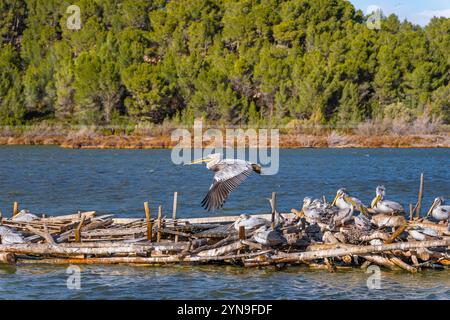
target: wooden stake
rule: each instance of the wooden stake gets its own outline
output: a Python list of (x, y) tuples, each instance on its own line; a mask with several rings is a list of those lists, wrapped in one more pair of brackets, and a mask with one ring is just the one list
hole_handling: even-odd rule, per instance
[(272, 229), (275, 229), (275, 220), (276, 202), (276, 192), (272, 192), (271, 204), (272, 204), (271, 221), (271, 225)]
[[(176, 219), (177, 209), (177, 192), (174, 192), (173, 203), (173, 217), (172, 217), (175, 230), (176, 230), (177, 223)], [(175, 235), (175, 239), (174, 240), (176, 244), (178, 241), (178, 235)]]
[(157, 236), (157, 242), (160, 242), (161, 238), (161, 234), (162, 218), (162, 207), (163, 206), (159, 205), (158, 210), (158, 216), (157, 225), (158, 229)]
[(147, 240), (150, 241), (152, 240), (152, 228), (151, 215), (149, 206), (148, 202), (144, 202), (144, 208), (146, 217), (147, 233)]
[(413, 219), (413, 215), (414, 209), (413, 211), (413, 206), (410, 202), (409, 207), (409, 213), (410, 217), (409, 220), (412, 221)]
[(423, 194), (424, 182), (424, 175), (425, 174), (421, 173), (420, 180), (420, 185), (419, 189), (418, 200), (416, 212), (416, 217), (417, 219), (420, 218), (421, 205), (422, 201)]
[(81, 242), (81, 229), (85, 220), (85, 216), (83, 215), (81, 219), (80, 223), (76, 229), (75, 232), (75, 242)]
[(17, 214), (19, 210), (19, 206), (18, 202), (14, 202), (13, 207), (13, 218), (16, 214), (17, 216)]
[(239, 229), (239, 238), (240, 240), (244, 240), (246, 239), (245, 228), (244, 226), (240, 226)]

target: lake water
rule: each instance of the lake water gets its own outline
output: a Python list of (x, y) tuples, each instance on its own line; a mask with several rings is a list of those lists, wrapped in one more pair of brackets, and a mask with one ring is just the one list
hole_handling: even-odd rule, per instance
[[(425, 174), (424, 212), (436, 196), (450, 197), (450, 149), (310, 149), (280, 150), (280, 169), (278, 174), (271, 176), (252, 176), (234, 192), (221, 210), (210, 214), (199, 206), (212, 180), (212, 174), (203, 166), (182, 166), (171, 163), (171, 150), (71, 150), (54, 147), (0, 147), (0, 210), (4, 216), (10, 216), (13, 202), (18, 201), (21, 207), (39, 214), (53, 215), (74, 213), (80, 210), (95, 210), (101, 213), (111, 213), (121, 217), (143, 217), (143, 201), (149, 201), (154, 213), (160, 203), (165, 214), (170, 215), (173, 192), (178, 190), (178, 217), (195, 217), (213, 215), (233, 215), (243, 213), (269, 213), (268, 199), (272, 191), (276, 191), (279, 211), (286, 212), (298, 207), (305, 196), (320, 197), (324, 194), (330, 201), (338, 188), (345, 187), (353, 195), (368, 203), (373, 199), (376, 185), (385, 184), (388, 198), (401, 202), (405, 207), (416, 202), (420, 172)], [(81, 290), (68, 290), (66, 284), (67, 276), (65, 267), (28, 265), (15, 267), (0, 267), (0, 287), (2, 299), (26, 298), (129, 299), (217, 298), (222, 299), (335, 299), (384, 298), (450, 299), (450, 280), (448, 271), (426, 271), (414, 275), (396, 272), (381, 272), (381, 290), (369, 290), (366, 283), (370, 275), (361, 270), (341, 271), (331, 275), (325, 271), (312, 271), (301, 267), (279, 271), (267, 269), (259, 270), (230, 267), (174, 267), (82, 266)]]

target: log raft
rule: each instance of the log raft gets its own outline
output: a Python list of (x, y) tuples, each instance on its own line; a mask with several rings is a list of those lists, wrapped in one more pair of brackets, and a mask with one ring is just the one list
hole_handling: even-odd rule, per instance
[[(158, 215), (152, 218), (149, 203), (145, 202), (143, 218), (116, 218), (112, 215), (98, 215), (93, 211), (53, 217), (40, 218), (25, 222), (3, 217), (0, 224), (24, 239), (19, 243), (3, 243), (0, 237), (0, 264), (130, 264), (154, 266), (180, 264), (229, 264), (247, 267), (283, 267), (303, 264), (312, 268), (332, 271), (349, 269), (353, 267), (366, 268), (372, 264), (391, 270), (401, 270), (414, 273), (426, 268), (437, 268), (447, 270), (450, 263), (450, 235), (448, 226), (421, 219), (408, 219), (407, 224), (395, 229), (383, 228), (360, 231), (352, 223), (333, 229), (324, 224), (309, 224), (296, 214), (297, 210), (292, 213), (283, 213), (283, 222), (275, 227), (275, 200), (270, 214), (251, 215), (261, 222), (267, 221), (266, 229), (261, 229), (261, 224), (252, 228), (234, 225), (243, 216), (231, 216), (195, 218), (177, 218), (177, 195), (175, 192), (171, 218), (163, 216), (162, 207), (158, 207)], [(407, 232), (414, 228), (427, 228), (433, 230), (438, 236), (421, 241), (413, 240)]]

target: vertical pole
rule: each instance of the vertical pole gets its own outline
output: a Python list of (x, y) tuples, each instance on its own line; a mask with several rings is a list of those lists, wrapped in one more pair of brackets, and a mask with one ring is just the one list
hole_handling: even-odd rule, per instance
[(409, 220), (412, 221), (413, 219), (413, 210), (414, 212), (413, 207), (413, 206), (410, 202), (409, 207), (409, 216), (410, 214)]
[(149, 206), (148, 202), (144, 202), (144, 208), (146, 217), (147, 235), (147, 240), (150, 241), (152, 240), (152, 228), (151, 215)]
[[(174, 192), (173, 203), (173, 215), (172, 219), (173, 219), (174, 228), (176, 231), (177, 223), (176, 219), (177, 209), (177, 192)], [(175, 235), (175, 243), (179, 242), (178, 241), (178, 235)]]
[(157, 225), (158, 229), (157, 234), (157, 242), (160, 242), (161, 238), (161, 228), (162, 212), (162, 207), (163, 206), (159, 205), (158, 210), (158, 218)]
[(81, 229), (85, 220), (85, 219), (86, 216), (84, 214), (81, 218), (81, 220), (78, 226), (75, 231), (75, 242), (81, 242)]
[(240, 240), (244, 240), (246, 239), (245, 228), (244, 226), (240, 226), (239, 229), (239, 238)]
[(276, 202), (276, 192), (272, 192), (271, 204), (272, 204), (271, 222), (271, 225), (272, 229), (275, 229), (275, 220)]
[(421, 173), (420, 180), (420, 185), (419, 189), (418, 200), (416, 212), (416, 218), (419, 218), (420, 216), (421, 207), (423, 194), (424, 184), (424, 175), (425, 174)]
[(14, 202), (13, 207), (13, 218), (16, 214), (17, 216), (17, 214), (19, 210), (19, 206), (18, 202)]

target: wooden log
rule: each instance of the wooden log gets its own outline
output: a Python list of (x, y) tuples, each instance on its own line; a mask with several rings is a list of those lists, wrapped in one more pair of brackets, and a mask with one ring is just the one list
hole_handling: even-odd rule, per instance
[(244, 226), (240, 226), (239, 229), (239, 238), (240, 240), (244, 240), (246, 239), (245, 228)]
[(421, 208), (423, 195), (424, 185), (424, 175), (425, 174), (421, 173), (420, 178), (420, 184), (419, 189), (417, 206), (416, 213), (416, 218), (419, 219), (420, 217)]
[(41, 259), (25, 260), (27, 259), (20, 260), (20, 263), (33, 264), (106, 264), (142, 264), (149, 265), (179, 263), (198, 263), (214, 261), (220, 261), (236, 259), (247, 258), (262, 255), (271, 252), (271, 250), (262, 251), (253, 253), (248, 253), (236, 255), (220, 256), (210, 256), (206, 257), (196, 256), (186, 256), (182, 257), (178, 256), (156, 257), (117, 257), (99, 258), (69, 259), (60, 259), (56, 258), (50, 259)]
[(393, 242), (401, 233), (403, 233), (407, 226), (406, 223), (405, 225), (399, 226), (385, 242), (385, 244), (389, 244)]
[[(212, 217), (192, 218), (185, 218), (177, 219), (177, 223), (183, 222), (193, 224), (207, 224), (228, 223), (232, 223), (241, 217), (239, 216), (216, 216)], [(125, 224), (141, 220), (143, 220), (138, 218), (114, 218), (114, 223), (119, 224)], [(250, 216), (261, 218), (271, 221), (271, 214), (251, 214)], [(292, 213), (280, 213), (287, 219), (293, 219), (296, 215)], [(166, 219), (166, 223), (170, 223), (173, 221), (170, 219)]]
[(417, 273), (417, 268), (411, 266), (406, 263), (397, 257), (391, 254), (390, 256), (389, 254), (389, 260), (399, 267), (412, 273)]
[(325, 258), (326, 257), (335, 257), (347, 255), (358, 255), (382, 252), (394, 250), (405, 250), (422, 248), (433, 247), (441, 247), (450, 245), (450, 239), (445, 239), (443, 240), (421, 241), (416, 241), (397, 243), (379, 245), (357, 246), (346, 248), (330, 249), (326, 250), (312, 251), (298, 253), (282, 254), (274, 255), (271, 259), (275, 262), (295, 263), (295, 262), (312, 260)]
[(14, 253), (0, 253), (0, 264), (5, 264), (12, 265), (16, 263), (16, 257)]
[(81, 242), (81, 229), (85, 220), (85, 216), (83, 216), (82, 215), (81, 220), (78, 226), (75, 231), (75, 242)]
[(358, 255), (361, 257), (365, 259), (365, 260), (377, 265), (385, 267), (391, 270), (400, 270), (400, 268), (399, 268), (391, 261), (389, 259), (379, 255), (373, 254), (364, 254), (362, 255)]
[(43, 238), (47, 243), (51, 244), (55, 244), (55, 242), (53, 238), (48, 231), (41, 231), (37, 229), (32, 227), (33, 226), (27, 226), (27, 229), (34, 234), (35, 234)]
[(273, 231), (275, 228), (275, 222), (276, 204), (276, 192), (272, 192), (271, 203), (272, 210), (271, 211), (271, 227)]
[(232, 243), (215, 249), (207, 250), (199, 252), (197, 255), (201, 257), (212, 256), (221, 256), (234, 251), (240, 250), (246, 247), (247, 246), (240, 241), (236, 242)]
[(150, 241), (152, 240), (152, 226), (150, 210), (148, 202), (144, 202), (144, 207), (146, 219), (147, 233), (147, 240)]
[(18, 214), (19, 210), (19, 206), (18, 202), (14, 202), (13, 205), (13, 211), (12, 215), (13, 217)]
[[(172, 219), (174, 227), (175, 229), (177, 226), (177, 222), (176, 218), (177, 212), (177, 197), (178, 193), (176, 192), (174, 192), (173, 201), (173, 208)], [(179, 241), (178, 235), (175, 235), (174, 241), (177, 242)]]
[(161, 240), (161, 236), (162, 218), (162, 207), (163, 206), (159, 205), (158, 210), (157, 228), (157, 242), (160, 242)]
[(148, 250), (144, 247), (131, 244), (125, 244), (121, 246), (113, 247), (71, 247), (49, 244), (37, 244), (34, 243), (30, 244), (22, 244), (4, 245), (0, 245), (0, 252), (9, 252), (17, 254), (34, 255), (52, 255), (54, 254), (71, 256), (83, 254), (84, 255), (109, 255), (119, 253), (142, 254), (146, 254)]

